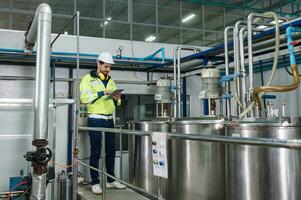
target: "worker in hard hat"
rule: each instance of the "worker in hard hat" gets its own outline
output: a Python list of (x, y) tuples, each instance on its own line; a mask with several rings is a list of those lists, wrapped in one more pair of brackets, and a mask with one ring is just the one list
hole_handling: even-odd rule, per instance
[[(115, 105), (120, 105), (121, 103), (120, 94), (115, 94), (110, 98), (111, 93), (117, 89), (114, 81), (109, 75), (112, 65), (115, 64), (112, 55), (108, 52), (99, 53), (97, 60), (97, 69), (84, 76), (80, 84), (80, 98), (82, 103), (87, 104), (88, 112), (88, 127), (95, 127), (114, 128), (113, 114), (115, 110)], [(90, 165), (93, 167), (98, 169), (101, 152), (101, 146), (102, 134), (98, 131), (89, 131), (90, 145)], [(105, 153), (106, 169), (108, 174), (115, 176), (114, 172), (115, 162), (115, 133), (106, 133), (105, 142)], [(92, 181), (92, 192), (96, 194), (101, 194), (102, 190), (100, 186), (99, 175), (98, 171), (90, 169), (90, 173)], [(108, 176), (106, 187), (109, 188), (123, 189), (126, 187)]]

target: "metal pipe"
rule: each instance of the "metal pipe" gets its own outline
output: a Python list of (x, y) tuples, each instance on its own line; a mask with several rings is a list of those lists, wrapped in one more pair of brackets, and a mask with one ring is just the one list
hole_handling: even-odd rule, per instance
[(242, 81), (241, 86), (242, 90), (241, 92), (243, 101), (242, 102), (245, 110), (246, 106), (246, 75), (245, 64), (244, 47), (244, 34), (247, 29), (247, 27), (244, 27), (240, 29), (239, 34), (240, 57), (240, 62), (242, 77)]
[[(105, 159), (106, 161), (105, 156), (106, 158), (105, 146), (106, 144), (105, 131), (102, 131), (102, 142), (101, 147), (102, 147), (101, 149), (102, 153), (101, 151), (102, 157), (102, 171), (105, 172), (106, 166), (105, 166), (106, 164)], [(106, 189), (107, 177), (105, 173), (102, 173), (102, 200), (106, 200), (106, 193), (107, 193)]]
[[(212, 142), (218, 142), (225, 143), (238, 144), (253, 145), (264, 146), (275, 147), (294, 148), (296, 149), (301, 148), (301, 140), (293, 139), (286, 140), (278, 139), (257, 138), (235, 137), (226, 136), (204, 135), (190, 134), (190, 135), (178, 133), (168, 133), (167, 131), (167, 138), (173, 137), (174, 138), (181, 138), (183, 139), (194, 140)], [(153, 132), (149, 131), (137, 131), (121, 129), (109, 128), (105, 128), (97, 127), (99, 128), (85, 127), (79, 127), (79, 130), (88, 130), (101, 132), (102, 131), (113, 133), (119, 133), (129, 135), (147, 136), (151, 136)]]
[[(225, 57), (225, 72), (226, 76), (229, 76), (229, 63), (228, 40), (228, 33), (231, 29), (233, 32), (234, 28), (233, 26), (228, 26), (224, 31), (224, 39)], [(229, 97), (226, 101), (226, 105), (227, 117), (229, 118), (231, 115), (231, 100)], [(227, 81), (226, 84), (226, 94), (229, 95), (231, 94), (230, 87), (230, 81)]]
[[(52, 136), (51, 140), (52, 144), (51, 143), (52, 155), (52, 160), (55, 161), (56, 161), (56, 143), (56, 112), (57, 110), (55, 102), (54, 104), (53, 102), (52, 113), (53, 111), (52, 116), (53, 123), (52, 126)], [(55, 192), (55, 180), (54, 180), (49, 184), (51, 184), (50, 186), (51, 200), (54, 200)], [(55, 171), (55, 165), (53, 161), (51, 165)]]
[[(36, 69), (36, 90), (34, 106), (34, 127), (33, 144), (37, 149), (45, 147), (48, 143), (47, 139), (48, 137), (48, 121), (49, 99), (49, 77), (50, 69), (49, 71), (50, 61), (50, 42), (51, 34), (52, 12), (50, 7), (47, 3), (43, 3), (38, 6), (36, 11), (35, 16), (29, 29), (26, 35), (25, 42), (25, 46), (26, 50), (31, 50), (37, 41)], [(41, 200), (46, 198), (46, 173), (44, 165), (33, 165), (32, 181), (31, 200)]]
[[(254, 86), (253, 73), (253, 46), (252, 35), (253, 37), (252, 30), (253, 18), (255, 17), (266, 18), (273, 19), (273, 17), (265, 14), (251, 13), (250, 13), (247, 18), (247, 23), (248, 41), (248, 50), (249, 68), (249, 83), (250, 91), (253, 90)], [(288, 20), (285, 18), (279, 17), (279, 19)]]
[(47, 177), (46, 173), (44, 173), (40, 175), (38, 175), (34, 173), (32, 177), (31, 195), (30, 198), (32, 200), (42, 200), (46, 199), (46, 175)]
[[(240, 20), (235, 23), (233, 34), (233, 38), (234, 44), (233, 43), (234, 59), (234, 66), (235, 76), (236, 74), (241, 72), (240, 65), (240, 61), (239, 63), (240, 58), (239, 47), (240, 44), (238, 36), (239, 32), (239, 27), (242, 25), (246, 24), (246, 22)], [(240, 76), (236, 76), (235, 78), (234, 76), (234, 94), (237, 104), (237, 115), (239, 115), (244, 107), (245, 107), (243, 101), (243, 96), (242, 89), (241, 78)]]
[(50, 48), (51, 26), (51, 9), (48, 4), (42, 3), (38, 8), (32, 25), (30, 29), (26, 38), (31, 44), (35, 39), (38, 35), (37, 42), (36, 73), (36, 86), (35, 105), (35, 109), (34, 118), (35, 124), (34, 139), (47, 139), (48, 123), (48, 115), (49, 93), (49, 78), (50, 54)]
[(120, 137), (119, 141), (119, 145), (120, 159), (120, 169), (119, 167), (120, 171), (120, 178), (122, 181), (123, 177), (123, 150), (122, 146), (123, 148), (122, 141), (122, 134), (119, 134), (119, 139)]
[(174, 106), (174, 117), (180, 117), (181, 115), (181, 61), (181, 52), (184, 50), (189, 51), (193, 51), (195, 54), (198, 50), (202, 50), (199, 48), (188, 46), (180, 46), (175, 48), (174, 49), (173, 53), (174, 59), (173, 67), (174, 71), (174, 83), (176, 87), (176, 89), (174, 95), (176, 102)]
[(73, 144), (73, 163), (75, 163), (73, 167), (73, 195), (72, 193), (73, 198), (71, 199), (76, 200), (77, 198), (78, 178), (77, 174), (78, 170), (77, 157), (79, 151), (78, 150), (78, 133), (79, 113), (79, 102), (80, 104), (78, 88), (79, 88), (79, 67), (80, 47), (80, 41), (79, 39), (80, 35), (79, 31), (80, 19), (80, 13), (78, 10), (76, 13), (76, 46), (77, 50), (76, 61), (76, 79), (75, 84), (74, 97), (76, 102), (74, 105), (74, 125)]

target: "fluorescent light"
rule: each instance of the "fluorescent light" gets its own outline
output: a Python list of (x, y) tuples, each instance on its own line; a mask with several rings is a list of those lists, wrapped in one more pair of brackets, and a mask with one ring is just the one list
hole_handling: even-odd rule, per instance
[(145, 39), (145, 41), (150, 42), (157, 40), (156, 39), (156, 37), (152, 35), (148, 37)]
[(196, 16), (194, 13), (191, 14), (182, 19), (183, 24), (184, 23), (191, 20), (192, 19)]
[[(112, 20), (112, 17), (108, 17), (107, 19), (106, 17), (106, 22), (105, 20), (103, 24), (106, 25), (109, 23), (108, 21)], [(102, 26), (103, 26), (103, 25), (102, 24)]]
[[(284, 22), (284, 20), (281, 20), (281, 19), (277, 21), (280, 23)], [(271, 24), (275, 24), (275, 20), (270, 22)]]
[(269, 26), (261, 25), (256, 28), (258, 29), (262, 29), (269, 28), (267, 27)]

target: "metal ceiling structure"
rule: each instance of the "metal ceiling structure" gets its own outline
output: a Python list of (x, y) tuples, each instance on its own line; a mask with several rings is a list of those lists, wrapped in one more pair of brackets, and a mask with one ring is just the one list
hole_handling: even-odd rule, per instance
[[(150, 35), (154, 36), (156, 42), (204, 46), (211, 46), (223, 40), (223, 31), (226, 26), (231, 25), (236, 21), (245, 18), (251, 12), (262, 12), (270, 10), (274, 11), (286, 17), (296, 17), (300, 15), (301, 6), (299, 1), (295, 0), (224, 0), (220, 1), (214, 0), (116, 0), (87, 0), (83, 1), (69, 0), (42, 0), (53, 8), (54, 15), (53, 20), (53, 32), (57, 33), (72, 16), (75, 10), (81, 11), (81, 35), (87, 36), (120, 39), (144, 41)], [(40, 0), (0, 0), (0, 28), (5, 28), (19, 30), (26, 30), (28, 23), (33, 15), (37, 5), (43, 1)], [(182, 19), (191, 13), (195, 14), (195, 17), (190, 21), (183, 23)], [(65, 30), (70, 34), (73, 34), (73, 26)]]

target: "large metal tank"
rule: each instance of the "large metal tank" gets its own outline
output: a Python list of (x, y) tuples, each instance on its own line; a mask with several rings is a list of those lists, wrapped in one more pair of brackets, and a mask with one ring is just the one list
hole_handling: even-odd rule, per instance
[[(227, 182), (228, 192), (227, 197), (231, 200), (301, 200), (301, 154), (300, 150), (281, 148), (244, 145), (227, 145)], [(247, 120), (241, 121), (229, 127), (228, 134), (230, 136), (241, 137), (256, 137), (276, 139), (301, 139), (301, 118), (281, 118), (283, 119), (265, 120)]]
[[(129, 138), (129, 179), (130, 183), (138, 187), (142, 188), (151, 193), (158, 196), (158, 177), (154, 176), (153, 173), (152, 148), (152, 138), (149, 136), (136, 136), (130, 135)], [(129, 129), (135, 130), (150, 131), (155, 131), (170, 132), (170, 125), (168, 119), (164, 120), (153, 120), (145, 121), (129, 122)], [(166, 181), (163, 181), (163, 188), (162, 192), (164, 198), (166, 195)]]
[[(220, 143), (196, 141), (176, 138), (173, 138), (169, 144), (169, 174), (167, 186), (168, 186), (168, 200), (224, 200), (226, 195), (225, 188), (225, 145)], [(215, 118), (210, 119), (204, 118), (191, 118), (189, 119), (179, 119), (172, 123), (172, 131), (181, 134), (218, 135), (225, 135), (224, 120)]]

